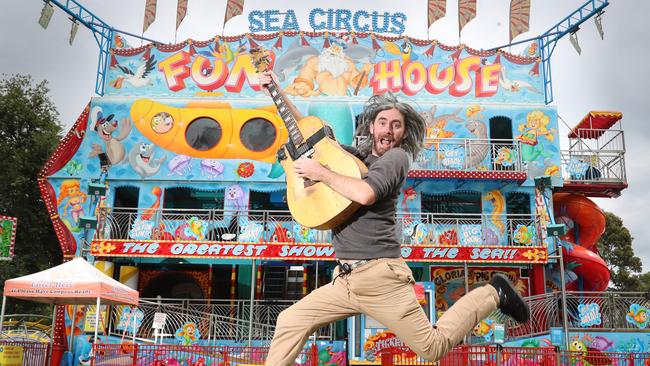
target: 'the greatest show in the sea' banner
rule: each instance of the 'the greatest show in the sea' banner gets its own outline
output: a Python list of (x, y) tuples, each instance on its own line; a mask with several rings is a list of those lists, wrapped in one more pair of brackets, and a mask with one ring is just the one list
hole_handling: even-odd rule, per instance
[(272, 68), (278, 76), (281, 87), (290, 95), (315, 101), (348, 98), (367, 99), (370, 95), (392, 92), (424, 100), (449, 101), (472, 101), (544, 103), (543, 81), (540, 75), (539, 60), (536, 43), (532, 43), (521, 56), (497, 51), (479, 51), (462, 45), (451, 47), (433, 41), (394, 36), (384, 36), (372, 33), (342, 33), (286, 31), (273, 34), (251, 34), (227, 37), (218, 37), (205, 41), (189, 40), (176, 45), (149, 45), (134, 49), (112, 49), (106, 95), (204, 97), (226, 99), (247, 97), (252, 98), (269, 98), (259, 91), (258, 79), (249, 54), (250, 48), (263, 47), (269, 52)]
[[(140, 257), (215, 258), (244, 259), (325, 260), (336, 260), (334, 249), (329, 243), (316, 243), (236, 242), (207, 242), (203, 241), (191, 242), (142, 240), (138, 241), (114, 239), (104, 240), (95, 239), (91, 245), (91, 255), (100, 257), (117, 256)], [(518, 246), (496, 246), (492, 247), (448, 246), (420, 245), (416, 246), (401, 246), (402, 256), (406, 261), (449, 262), (504, 263), (546, 263), (548, 259), (546, 249), (542, 247)]]

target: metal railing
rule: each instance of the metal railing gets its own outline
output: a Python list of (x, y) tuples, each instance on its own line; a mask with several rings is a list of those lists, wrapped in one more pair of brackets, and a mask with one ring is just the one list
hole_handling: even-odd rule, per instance
[(621, 129), (601, 129), (581, 128), (575, 130), (576, 138), (570, 138), (570, 151), (577, 151), (593, 152), (597, 151), (620, 152), (624, 153), (625, 151), (624, 131)]
[(562, 173), (564, 181), (588, 183), (598, 182), (607, 183), (627, 183), (624, 155), (624, 151), (584, 151), (564, 150), (561, 152), (562, 166)]
[[(0, 342), (0, 346), (3, 350), (4, 355), (3, 360), (8, 363), (0, 362), (0, 365), (11, 365), (34, 366), (44, 366), (48, 364), (49, 358), (50, 343), (44, 343), (32, 341), (19, 341), (21, 342), (1, 340)], [(21, 363), (12, 363), (18, 360), (18, 354), (23, 354), (20, 357)]]
[[(298, 243), (331, 242), (332, 238), (331, 231), (321, 231), (303, 227), (294, 221), (288, 211), (251, 211), (237, 215), (224, 210), (174, 209), (102, 208), (96, 235), (96, 239), (159, 240), (183, 240), (214, 241), (233, 240), (244, 242), (277, 241), (292, 241)], [(399, 234), (404, 245), (430, 244), (495, 245), (542, 245), (539, 227), (540, 222), (539, 217), (532, 215), (500, 214), (443, 214), (415, 212), (417, 213), (397, 213), (396, 218)], [(200, 222), (200, 232), (188, 234), (190, 222)], [(238, 220), (238, 229), (234, 231), (230, 220)]]
[(517, 140), (503, 139), (473, 139), (442, 138), (438, 139), (424, 139), (425, 147), (411, 167), (411, 169), (461, 171), (523, 171), (521, 156), (521, 142)]
[[(634, 317), (636, 310), (639, 314), (650, 307), (650, 296), (646, 293), (620, 292), (567, 292), (567, 302), (566, 311), (568, 320), (567, 329), (576, 331), (588, 329), (593, 329), (615, 331), (627, 330), (642, 331), (650, 331), (650, 329), (640, 329), (642, 324), (635, 324), (629, 317)], [(511, 340), (545, 334), (549, 334), (549, 329), (553, 327), (563, 327), (563, 311), (560, 292), (528, 297), (524, 300), (529, 304), (531, 314), (529, 322), (518, 324), (498, 311), (493, 312), (488, 318), (494, 320), (498, 323), (506, 324), (507, 333), (506, 339)], [(580, 315), (580, 310), (586, 311), (588, 306), (597, 308), (600, 320), (593, 323), (583, 323), (584, 318)], [(481, 343), (481, 338), (474, 338), (475, 343)]]

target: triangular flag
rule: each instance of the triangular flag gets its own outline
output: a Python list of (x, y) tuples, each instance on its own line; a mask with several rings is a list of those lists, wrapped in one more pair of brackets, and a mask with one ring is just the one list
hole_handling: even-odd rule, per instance
[(249, 43), (249, 49), (252, 49), (259, 48), (259, 44), (257, 44), (250, 34), (247, 34), (247, 38)]
[(188, 0), (178, 0), (177, 3), (176, 24), (176, 29), (177, 31), (181, 23), (184, 19), (186, 15), (187, 11)]
[(329, 48), (330, 47), (329, 34), (328, 32), (325, 32), (324, 36), (324, 40), (323, 49)]
[(358, 41), (356, 37), (355, 32), (351, 32), (351, 35), (352, 41), (350, 41), (354, 44), (358, 44)]
[(476, 0), (459, 0), (458, 6), (459, 24), (459, 34), (467, 23), (468, 23), (476, 17)]
[(196, 54), (196, 50), (191, 39), (190, 38), (187, 42), (187, 43), (189, 46), (189, 54), (190, 56), (194, 56)]
[(215, 53), (220, 52), (220, 45), (219, 38), (217, 35), (215, 38), (214, 49), (214, 51)]
[(493, 63), (494, 64), (500, 64), (500, 59), (501, 53), (498, 51), (497, 50), (495, 59)]
[(461, 51), (462, 53), (463, 47), (461, 46), (459, 46), (457, 50), (453, 53), (450, 56), (450, 58), (454, 60), (458, 60), (460, 56)]
[(530, 0), (511, 0), (510, 9), (510, 22), (509, 26), (510, 32), (510, 43), (516, 37), (520, 34), (529, 31), (530, 9)]
[(156, 15), (157, 0), (146, 0), (144, 16), (143, 29), (143, 34), (147, 30), (150, 25), (155, 21)]
[(446, 12), (446, 0), (428, 0), (428, 28), (436, 21), (445, 16)]
[(373, 34), (371, 34), (372, 46), (373, 50), (375, 50), (376, 51), (381, 49), (381, 47), (377, 41), (375, 35)]
[(140, 58), (143, 60), (148, 60), (150, 58), (151, 50), (151, 45), (147, 45), (145, 48), (145, 50), (143, 56)]
[(273, 47), (279, 50), (283, 49), (282, 48), (282, 43), (283, 33), (281, 30), (278, 35), (278, 38), (274, 44)]
[(429, 49), (426, 50), (424, 54), (429, 58), (432, 58), (437, 44), (437, 42), (433, 42)]
[(111, 55), (110, 62), (110, 68), (113, 68), (118, 65), (118, 62), (113, 52), (111, 50), (110, 55)]
[(529, 74), (535, 76), (539, 76), (539, 61), (536, 61), (534, 64), (534, 65), (529, 72)]
[(224, 20), (224, 24), (229, 21), (229, 20), (235, 16), (240, 15), (243, 13), (244, 0), (228, 0), (226, 6), (225, 16)]
[(304, 35), (304, 32), (300, 32), (301, 41), (301, 45), (304, 46), (308, 46), (310, 45), (308, 41), (306, 39)]

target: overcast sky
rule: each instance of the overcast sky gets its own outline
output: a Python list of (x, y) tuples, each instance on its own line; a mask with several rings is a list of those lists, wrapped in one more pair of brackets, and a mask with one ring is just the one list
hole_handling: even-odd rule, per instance
[[(650, 55), (650, 0), (612, 0), (603, 17), (605, 39), (601, 41), (591, 19), (577, 32), (583, 55), (576, 54), (567, 37), (559, 41), (552, 57), (552, 71), (555, 101), (559, 115), (572, 126), (590, 110), (614, 110), (622, 112), (627, 152), (626, 159), (629, 188), (617, 199), (596, 199), (601, 207), (620, 216), (634, 237), (634, 251), (643, 261), (645, 271), (650, 271), (650, 248), (647, 244), (650, 233), (649, 209), (650, 197), (650, 169), (646, 159), (650, 159), (650, 101), (646, 86), (650, 85), (648, 59)], [(61, 115), (61, 122), (69, 128), (94, 94), (98, 55), (98, 47), (90, 31), (81, 27), (72, 46), (67, 45), (71, 23), (62, 11), (57, 9), (47, 30), (43, 30), (37, 23), (43, 3), (39, 0), (0, 0), (3, 10), (0, 14), (0, 73), (8, 74), (17, 73), (30, 74), (37, 80), (48, 79), (52, 97)], [(159, 0), (157, 19), (144, 35), (161, 42), (171, 43), (189, 38), (204, 40), (219, 34), (233, 35), (248, 32), (248, 22), (245, 16), (235, 17), (223, 30), (224, 0), (190, 0), (186, 18), (175, 35), (176, 0)], [(246, 0), (244, 13), (272, 4), (277, 10), (295, 9), (300, 22), (307, 17), (306, 8), (342, 8), (355, 9), (403, 11), (404, 4), (410, 4), (407, 13), (421, 14), (421, 18), (410, 16), (406, 23), (408, 35), (418, 38), (426, 38), (426, 0), (385, 1), (381, 0), (329, 1)], [(508, 40), (508, 16), (510, 0), (478, 0), (477, 17), (464, 28), (461, 41), (471, 47), (486, 49), (506, 44)], [(114, 28), (140, 34), (142, 27), (145, 0), (79, 0), (85, 7)], [(530, 31), (519, 36), (516, 40), (534, 37), (544, 32), (583, 4), (585, 0), (532, 0)], [(435, 23), (429, 30), (429, 36), (449, 45), (458, 45), (456, 0), (449, 0), (446, 17)], [(141, 41), (127, 38), (131, 46), (139, 46)], [(560, 136), (566, 136), (567, 128), (560, 123)]]

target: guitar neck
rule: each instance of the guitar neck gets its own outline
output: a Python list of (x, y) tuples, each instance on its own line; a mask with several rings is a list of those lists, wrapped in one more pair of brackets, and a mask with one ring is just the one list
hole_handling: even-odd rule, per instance
[(290, 139), (295, 146), (300, 145), (304, 140), (304, 138), (298, 127), (297, 122), (289, 106), (289, 103), (284, 95), (275, 81), (270, 81), (272, 82), (267, 86), (271, 96), (278, 110), (279, 114), (282, 118), (288, 130)]

